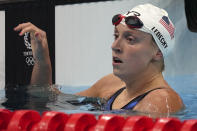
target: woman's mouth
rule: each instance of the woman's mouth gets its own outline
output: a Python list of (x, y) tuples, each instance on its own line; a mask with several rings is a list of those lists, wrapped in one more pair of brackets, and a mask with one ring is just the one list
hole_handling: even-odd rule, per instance
[(117, 57), (113, 57), (113, 65), (116, 65), (122, 63), (124, 62), (119, 58)]

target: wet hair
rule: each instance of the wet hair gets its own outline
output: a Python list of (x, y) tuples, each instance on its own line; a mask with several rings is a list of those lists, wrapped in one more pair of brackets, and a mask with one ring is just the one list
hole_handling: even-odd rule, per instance
[[(161, 65), (160, 71), (163, 72), (165, 69), (164, 58), (162, 57), (163, 58), (159, 61)], [(157, 45), (152, 35), (152, 40), (154, 44), (154, 47), (157, 47), (159, 50), (160, 52), (160, 50)]]

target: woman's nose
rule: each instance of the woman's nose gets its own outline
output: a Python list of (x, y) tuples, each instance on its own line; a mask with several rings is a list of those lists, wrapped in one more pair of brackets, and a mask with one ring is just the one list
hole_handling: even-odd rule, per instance
[(112, 51), (114, 51), (116, 53), (121, 53), (122, 50), (120, 44), (120, 40), (116, 39), (112, 44), (111, 49), (112, 47)]

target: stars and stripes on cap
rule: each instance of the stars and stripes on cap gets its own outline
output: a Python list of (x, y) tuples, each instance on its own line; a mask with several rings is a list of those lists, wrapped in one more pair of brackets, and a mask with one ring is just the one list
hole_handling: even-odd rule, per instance
[(171, 37), (172, 40), (174, 37), (174, 31), (175, 29), (171, 22), (169, 20), (167, 16), (163, 16), (161, 20), (159, 22), (166, 28), (169, 33)]

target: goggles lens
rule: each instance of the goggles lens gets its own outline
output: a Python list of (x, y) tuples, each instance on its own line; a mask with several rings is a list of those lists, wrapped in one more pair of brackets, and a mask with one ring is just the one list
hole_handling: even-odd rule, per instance
[(121, 22), (124, 17), (120, 14), (116, 14), (118, 15), (113, 16), (112, 20), (112, 24), (116, 26)]
[(130, 16), (126, 17), (120, 14), (115, 15), (112, 19), (112, 24), (116, 26), (121, 22), (124, 17), (126, 25), (130, 28), (141, 28), (143, 26), (143, 22), (136, 16)]

